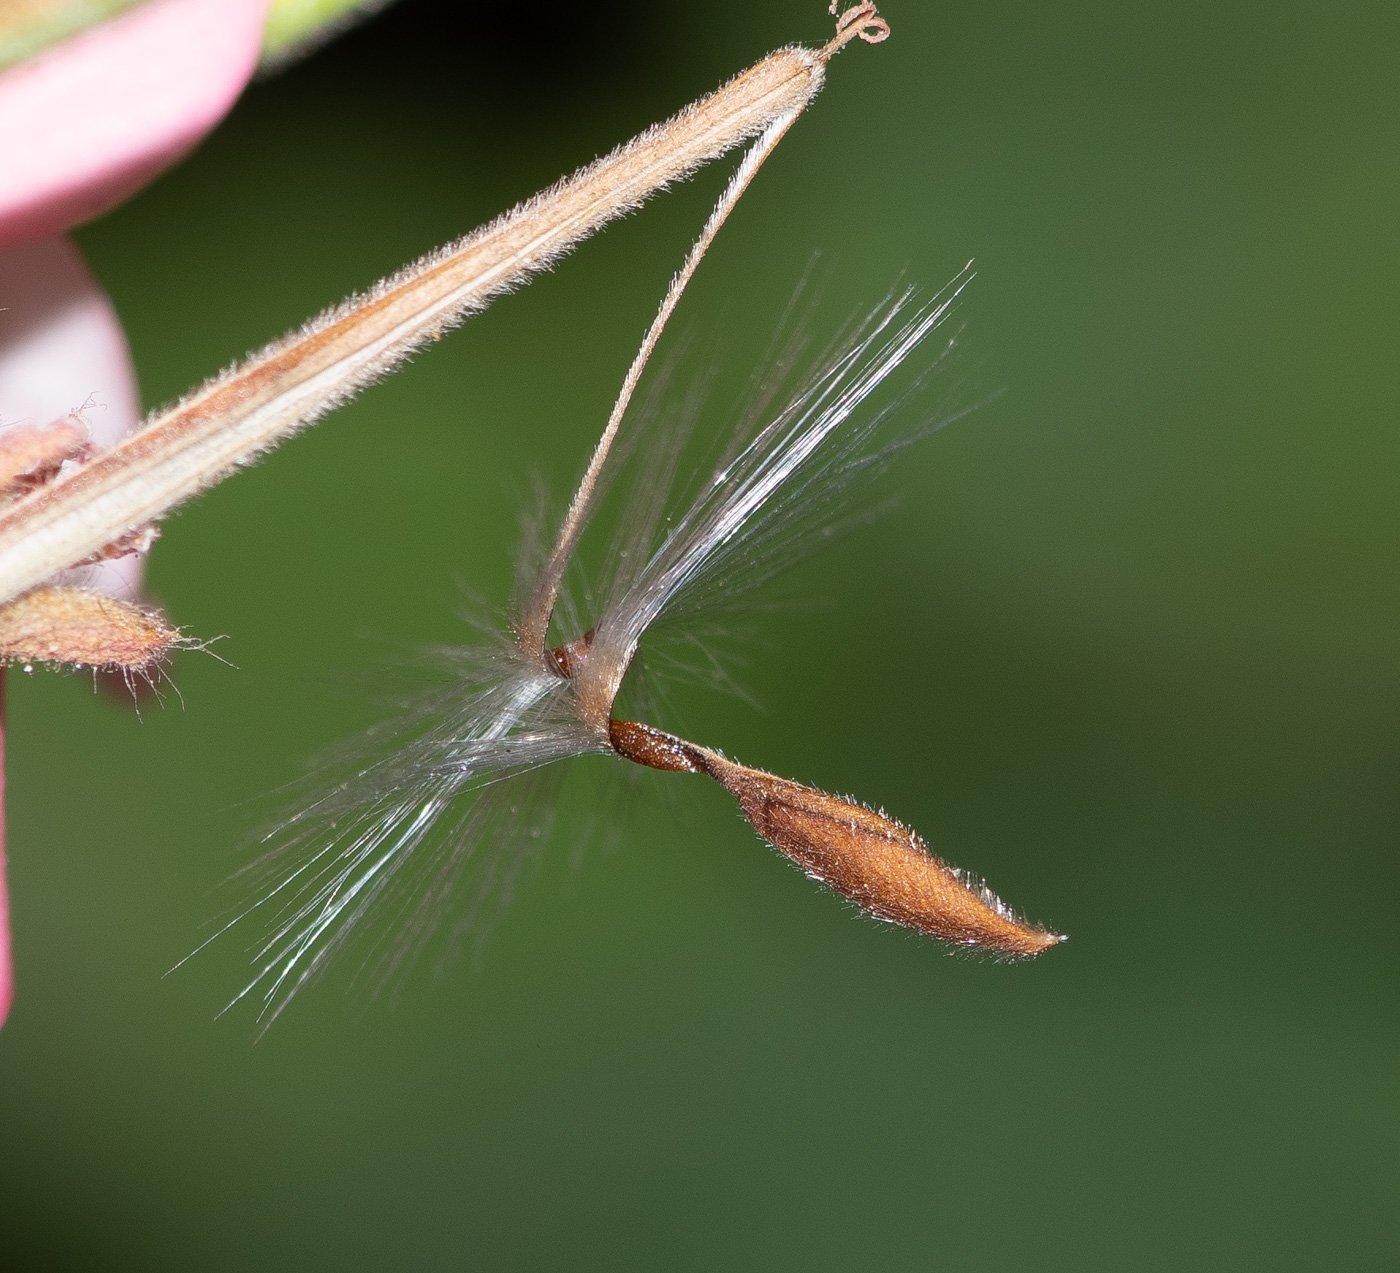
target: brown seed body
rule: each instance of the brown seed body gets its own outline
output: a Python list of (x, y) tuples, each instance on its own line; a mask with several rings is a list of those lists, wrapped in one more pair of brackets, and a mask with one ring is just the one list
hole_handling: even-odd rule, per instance
[(1022, 922), (987, 889), (970, 882), (935, 856), (915, 832), (863, 805), (729, 761), (725, 757), (645, 725), (614, 720), (610, 731), (613, 745), (620, 755), (646, 766), (673, 771), (706, 773), (728, 789), (759, 834), (807, 873), (830, 886), (875, 917), (916, 930), (949, 944), (1009, 957), (1033, 957), (1063, 940), (1060, 936)]

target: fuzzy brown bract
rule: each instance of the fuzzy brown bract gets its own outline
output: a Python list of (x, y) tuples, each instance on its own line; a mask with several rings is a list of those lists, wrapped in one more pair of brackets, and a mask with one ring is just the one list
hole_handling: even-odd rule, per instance
[(181, 641), (181, 633), (167, 625), (159, 612), (83, 588), (52, 586), (38, 587), (0, 608), (0, 661), (30, 664), (41, 662), (144, 675), (154, 670)]

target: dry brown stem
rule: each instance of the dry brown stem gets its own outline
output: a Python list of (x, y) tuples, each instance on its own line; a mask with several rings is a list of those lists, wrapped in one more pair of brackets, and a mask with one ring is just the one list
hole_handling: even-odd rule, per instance
[(628, 371), (609, 418), (563, 522), (554, 547), (520, 619), (519, 639), (522, 650), (534, 661), (540, 661), (546, 644), (549, 624), (568, 562), (587, 521), (602, 471), (623, 418), (647, 364), (684, 291), (714, 239), (765, 159), (797, 118), (800, 106), (780, 116), (762, 133), (731, 180), (682, 265), (671, 282), (656, 315)]
[[(811, 56), (816, 74), (811, 93), (774, 118), (755, 142), (724, 192), (669, 287), (627, 373), (605, 427), (562, 524), (553, 549), (519, 620), (519, 643), (526, 656), (537, 662), (544, 657), (552, 614), (569, 559), (587, 523), (599, 479), (621, 423), (643, 373), (683, 293), (713, 241), (757, 171), (821, 85), (820, 67), (856, 36), (869, 43), (879, 43), (889, 36), (889, 24), (877, 16), (874, 3), (862, 3), (840, 14), (835, 38)], [(837, 14), (838, 5), (833, 3), (828, 12)], [(792, 48), (788, 53), (806, 52)]]

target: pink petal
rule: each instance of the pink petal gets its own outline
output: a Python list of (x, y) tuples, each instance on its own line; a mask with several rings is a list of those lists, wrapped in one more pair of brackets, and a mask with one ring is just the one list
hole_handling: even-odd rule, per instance
[(153, 0), (55, 47), (0, 76), (0, 248), (54, 233), (95, 216), (124, 199), (188, 151), (227, 111), (256, 67), (268, 0)]
[(5, 756), (4, 671), (0, 668), (0, 1026), (4, 1023), (13, 1000), (13, 981), (5, 853), (5, 797), (4, 764)]
[[(72, 242), (61, 236), (27, 243), (0, 253), (0, 397), (0, 427), (24, 422), (44, 425), (79, 408), (89, 423), (93, 443), (103, 447), (112, 445), (135, 425), (140, 414), (137, 387), (123, 331), (111, 303)], [(3, 712), (0, 707), (0, 1023), (9, 1009), (13, 986), (4, 862), (3, 775)], [(133, 596), (139, 588), (142, 558), (130, 557), (84, 569), (82, 582), (119, 596)]]
[[(91, 441), (101, 450), (113, 445), (137, 425), (140, 408), (137, 386), (125, 336), (112, 304), (73, 243), (63, 235), (0, 250), (0, 381), (0, 427), (23, 423), (43, 426), (78, 410), (87, 422)], [(83, 577), (70, 580), (130, 600), (138, 593), (143, 559), (134, 555), (83, 569)]]

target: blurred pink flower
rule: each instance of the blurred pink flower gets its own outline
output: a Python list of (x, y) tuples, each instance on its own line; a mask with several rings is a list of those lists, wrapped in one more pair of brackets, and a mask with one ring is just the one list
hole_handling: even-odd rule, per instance
[[(139, 409), (135, 378), (122, 329), (108, 298), (62, 231), (111, 209), (184, 155), (230, 108), (256, 67), (269, 0), (152, 0), (0, 74), (0, 325), (0, 427), (22, 421), (41, 425), (83, 409), (98, 445), (110, 445), (136, 424)], [(11, 1006), (13, 983), (3, 838), (0, 834), (0, 1024)], [(89, 582), (120, 595), (135, 592), (139, 577), (128, 558)]]
[(126, 198), (187, 152), (229, 109), (256, 67), (268, 0), (152, 0), (0, 74), (0, 168), (6, 176), (0, 187), (0, 250), (24, 240), (52, 234), (96, 216)]

